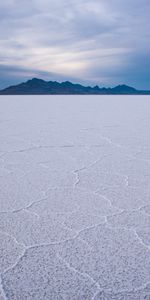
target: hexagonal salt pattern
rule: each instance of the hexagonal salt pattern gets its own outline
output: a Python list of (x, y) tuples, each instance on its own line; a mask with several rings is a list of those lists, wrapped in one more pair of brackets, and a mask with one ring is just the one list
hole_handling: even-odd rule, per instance
[(0, 98), (0, 205), (0, 300), (111, 300), (150, 300), (150, 146), (149, 131), (150, 123), (149, 119), (150, 103), (148, 97), (132, 96), (123, 97), (119, 96), (105, 97), (80, 96), (76, 97), (66, 96), (6, 97)]

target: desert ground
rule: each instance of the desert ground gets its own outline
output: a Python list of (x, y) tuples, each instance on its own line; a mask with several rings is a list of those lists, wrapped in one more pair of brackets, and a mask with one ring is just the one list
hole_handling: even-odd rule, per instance
[(150, 300), (150, 295), (150, 96), (0, 96), (0, 300), (129, 300)]

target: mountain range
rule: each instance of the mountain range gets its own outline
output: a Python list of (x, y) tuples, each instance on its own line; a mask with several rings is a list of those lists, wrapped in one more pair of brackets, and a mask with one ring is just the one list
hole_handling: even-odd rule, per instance
[(150, 91), (138, 90), (132, 87), (125, 85), (119, 85), (113, 88), (108, 88), (96, 86), (92, 87), (88, 86), (84, 86), (80, 84), (74, 84), (68, 81), (67, 81), (60, 83), (56, 81), (45, 81), (41, 79), (35, 78), (32, 79), (27, 81), (20, 84), (8, 87), (2, 90), (0, 90), (0, 95), (63, 95), (61, 94), (68, 95), (66, 94), (74, 95), (78, 94), (79, 95), (131, 95), (129, 94), (136, 95), (150, 95)]

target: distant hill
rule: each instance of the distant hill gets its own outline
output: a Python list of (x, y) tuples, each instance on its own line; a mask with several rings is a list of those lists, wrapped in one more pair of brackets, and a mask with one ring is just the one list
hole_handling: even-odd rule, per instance
[(93, 87), (87, 86), (86, 87), (79, 84), (74, 84), (68, 81), (60, 83), (55, 81), (48, 81), (48, 82), (41, 79), (34, 78), (26, 82), (13, 86), (11, 86), (0, 91), (0, 95), (63, 95), (61, 94), (68, 95), (66, 94), (75, 95), (77, 94), (80, 95), (131, 95), (129, 94), (136, 95), (150, 95), (150, 91), (145, 91), (137, 90), (132, 87), (125, 85), (119, 85), (113, 88), (101, 88), (98, 86)]

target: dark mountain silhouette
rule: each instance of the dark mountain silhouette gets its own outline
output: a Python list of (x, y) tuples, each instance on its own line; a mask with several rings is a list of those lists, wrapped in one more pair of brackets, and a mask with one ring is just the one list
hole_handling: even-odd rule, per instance
[(84, 95), (106, 95), (111, 95), (115, 94), (121, 95), (119, 94), (130, 95), (128, 94), (143, 95), (150, 94), (150, 91), (140, 91), (126, 85), (119, 85), (113, 88), (101, 88), (98, 86), (93, 87), (87, 86), (86, 87), (79, 84), (74, 84), (68, 81), (60, 83), (55, 81), (48, 81), (48, 82), (41, 79), (34, 78), (26, 82), (13, 86), (11, 86), (0, 91), (0, 95), (55, 95), (64, 94), (77, 95), (75, 94)]

